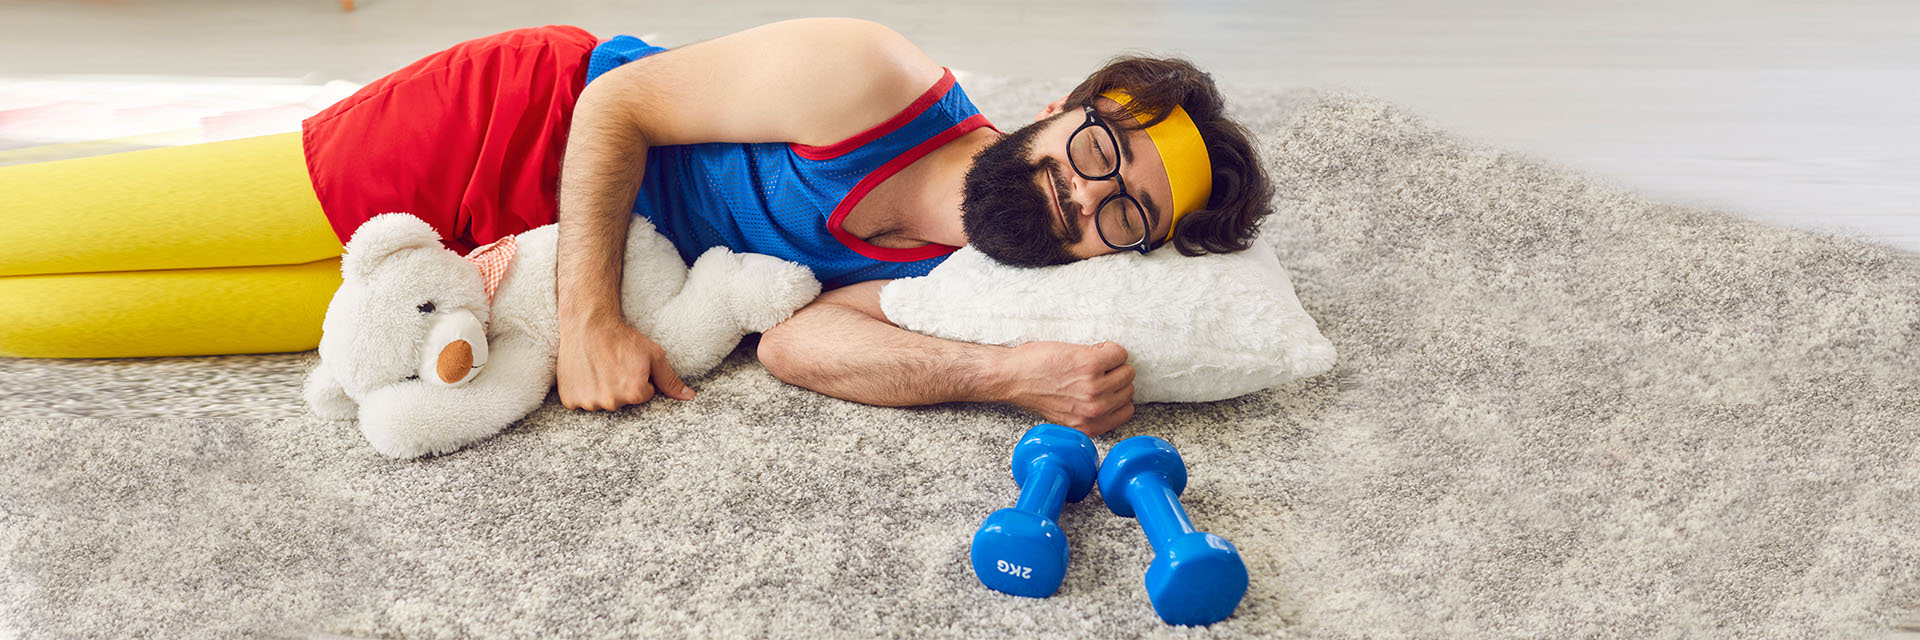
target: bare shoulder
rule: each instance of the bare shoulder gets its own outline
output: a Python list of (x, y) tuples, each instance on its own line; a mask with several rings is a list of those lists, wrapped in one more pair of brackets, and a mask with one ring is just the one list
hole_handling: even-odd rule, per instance
[(847, 43), (847, 61), (854, 67), (830, 71), (834, 73), (852, 73), (872, 80), (865, 93), (864, 108), (849, 112), (849, 116), (822, 133), (825, 141), (805, 144), (830, 144), (858, 134), (892, 117), (919, 97), (943, 77), (945, 69), (903, 35), (881, 23), (857, 18), (809, 18), (810, 26), (821, 30), (820, 39)]
[(941, 74), (941, 66), (903, 35), (883, 24), (864, 18), (801, 18), (773, 24), (793, 24), (799, 29), (815, 31), (821, 41), (829, 40), (846, 44), (849, 49), (867, 58), (868, 71), (930, 74), (935, 81)]
[(709, 142), (792, 142), (809, 145), (828, 145), (860, 133), (894, 116), (942, 78), (943, 68), (901, 34), (875, 21), (852, 18), (803, 18), (772, 23), (671, 49), (610, 70), (580, 96), (584, 108), (609, 108), (629, 118), (651, 145)]

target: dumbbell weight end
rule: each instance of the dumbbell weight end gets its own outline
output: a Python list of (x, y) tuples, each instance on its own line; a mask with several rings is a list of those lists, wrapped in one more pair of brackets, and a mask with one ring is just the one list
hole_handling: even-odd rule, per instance
[(970, 557), (974, 572), (984, 585), (997, 591), (1023, 597), (1046, 598), (1056, 592), (1062, 583), (1069, 560), (1069, 549), (1064, 533), (1054, 521), (1031, 512), (1013, 508), (1005, 508), (992, 513), (976, 533), (972, 542)]
[(1177, 625), (1209, 625), (1227, 618), (1235, 611), (1249, 584), (1248, 572), (1235, 547), (1219, 535), (1202, 532), (1191, 532), (1175, 539), (1158, 553), (1146, 572), (1144, 581), (1154, 610), (1167, 623)]

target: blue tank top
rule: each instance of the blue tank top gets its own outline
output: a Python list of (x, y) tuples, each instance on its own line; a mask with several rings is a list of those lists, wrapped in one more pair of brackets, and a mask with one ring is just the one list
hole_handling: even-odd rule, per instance
[[(841, 224), (856, 204), (879, 184), (934, 149), (981, 126), (994, 128), (970, 101), (945, 67), (944, 77), (891, 119), (845, 140), (821, 147), (781, 142), (751, 143), (707, 143), (650, 147), (633, 213), (647, 217), (673, 244), (688, 265), (713, 246), (780, 257), (809, 267), (827, 290), (862, 281), (923, 276), (959, 247), (935, 244), (903, 249), (876, 247), (845, 231)], [(587, 83), (619, 65), (665, 50), (622, 34), (599, 44), (590, 55)]]

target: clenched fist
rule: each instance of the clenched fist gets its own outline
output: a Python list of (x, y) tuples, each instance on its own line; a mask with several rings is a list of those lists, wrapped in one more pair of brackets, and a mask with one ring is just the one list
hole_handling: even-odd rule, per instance
[(556, 367), (557, 384), (561, 401), (569, 409), (618, 410), (628, 405), (646, 403), (658, 393), (684, 401), (693, 399), (694, 391), (685, 385), (669, 365), (664, 350), (645, 335), (617, 316), (609, 315), (590, 319), (563, 329), (560, 335)]
[(1114, 429), (1133, 416), (1134, 369), (1127, 363), (1128, 352), (1110, 341), (1092, 345), (1039, 341), (1026, 343), (1013, 348), (1004, 363), (1008, 377), (1006, 400), (1035, 412), (1052, 422), (1077, 429), (1090, 435), (1098, 435)]

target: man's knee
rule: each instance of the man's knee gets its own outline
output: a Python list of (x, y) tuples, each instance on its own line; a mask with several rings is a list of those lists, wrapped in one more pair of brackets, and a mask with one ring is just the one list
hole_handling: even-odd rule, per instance
[(792, 343), (785, 321), (770, 328), (761, 334), (756, 350), (756, 355), (760, 362), (777, 378), (791, 383), (790, 355)]

